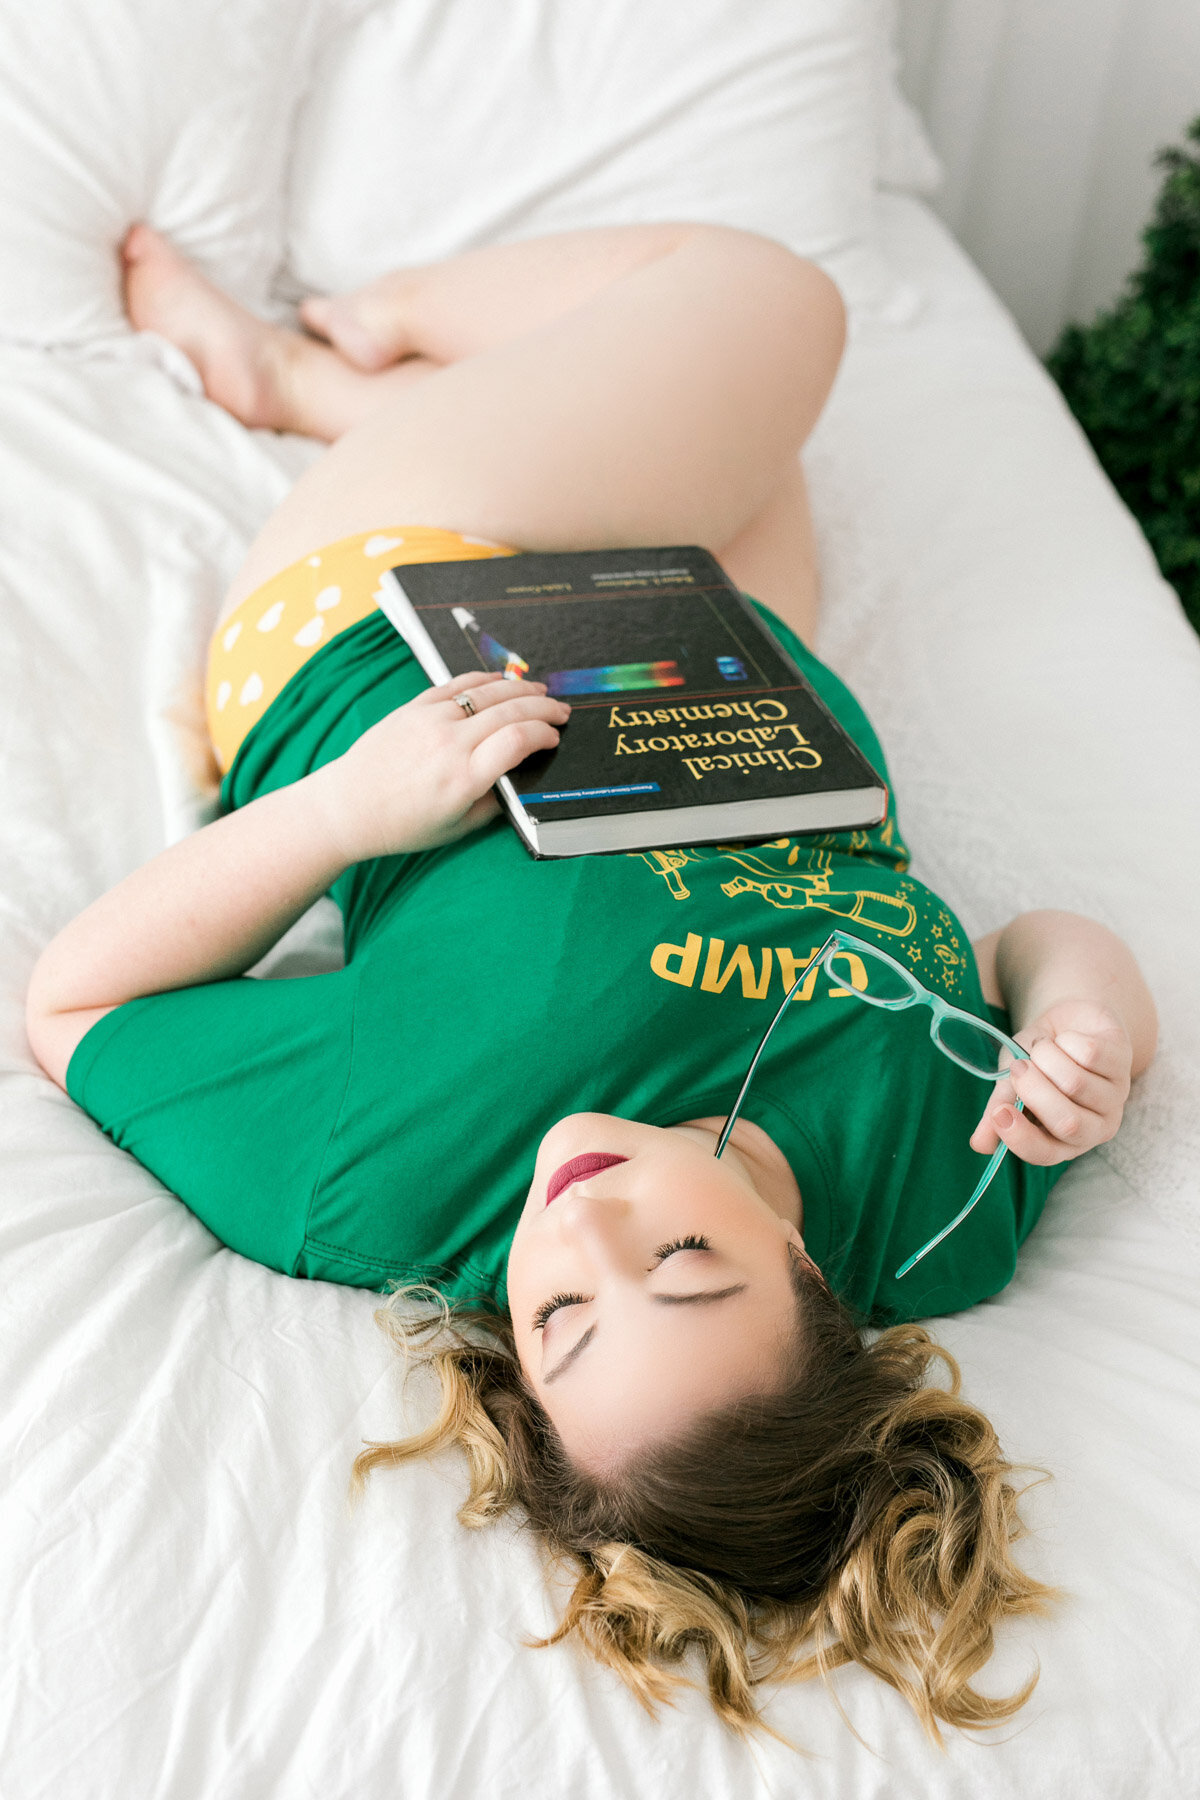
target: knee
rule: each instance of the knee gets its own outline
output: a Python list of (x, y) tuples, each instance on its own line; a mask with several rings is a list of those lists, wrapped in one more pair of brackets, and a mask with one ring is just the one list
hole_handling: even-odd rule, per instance
[(830, 276), (814, 262), (771, 240), (763, 239), (770, 252), (769, 275), (781, 307), (802, 333), (810, 351), (821, 346), (826, 352), (835, 368), (844, 346), (846, 333), (846, 309), (840, 290)]
[(816, 340), (828, 346), (835, 365), (845, 341), (846, 309), (838, 286), (816, 263), (796, 253), (777, 240), (757, 232), (721, 225), (698, 225), (693, 228), (696, 240), (731, 273), (735, 274), (763, 313), (779, 320), (786, 329), (799, 329), (810, 345)]

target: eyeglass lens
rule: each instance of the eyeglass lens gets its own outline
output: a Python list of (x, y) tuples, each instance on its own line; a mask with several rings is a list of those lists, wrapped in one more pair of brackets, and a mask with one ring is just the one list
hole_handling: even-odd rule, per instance
[[(982, 1075), (993, 1079), (1007, 1067), (1012, 1056), (1000, 1038), (993, 1035), (984, 1024), (951, 1014), (941, 1014), (936, 1020), (935, 1035), (940, 1044), (956, 1059)], [(871, 1002), (892, 1006), (912, 997), (925, 998), (925, 991), (917, 980), (885, 958), (871, 953), (864, 944), (844, 973), (840, 966), (836, 973), (850, 985), (856, 974), (859, 997)], [(836, 965), (839, 957), (844, 968), (850, 953), (836, 950), (825, 959), (827, 966)], [(866, 987), (860, 986), (865, 977)]]
[(831, 980), (839, 980), (857, 989), (861, 997), (877, 1003), (895, 1004), (920, 993), (920, 986), (890, 962), (871, 954), (865, 944), (861, 950), (848, 951), (837, 947), (825, 955), (824, 961)]
[(1005, 1044), (982, 1027), (963, 1018), (951, 1015), (941, 1017), (936, 1024), (936, 1035), (940, 1043), (957, 1059), (990, 1078), (994, 1078), (1007, 1069), (1012, 1060), (1012, 1055)]

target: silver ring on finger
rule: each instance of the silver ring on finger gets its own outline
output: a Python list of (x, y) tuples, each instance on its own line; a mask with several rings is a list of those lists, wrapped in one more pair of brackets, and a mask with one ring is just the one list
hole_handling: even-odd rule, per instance
[(477, 710), (468, 692), (463, 692), (453, 696), (454, 701), (463, 711), (467, 716), (474, 716)]

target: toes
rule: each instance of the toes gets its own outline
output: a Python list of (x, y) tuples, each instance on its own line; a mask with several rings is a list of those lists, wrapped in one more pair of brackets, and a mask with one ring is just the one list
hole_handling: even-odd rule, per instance
[(121, 244), (121, 255), (126, 263), (131, 264), (140, 261), (153, 249), (157, 235), (148, 227), (139, 221), (131, 226)]
[(347, 362), (366, 372), (376, 372), (392, 365), (397, 359), (397, 351), (367, 324), (353, 301), (341, 297), (305, 302), (301, 310), (306, 325), (310, 325), (334, 346)]
[(302, 301), (299, 308), (300, 317), (307, 329), (314, 334), (326, 340), (330, 337), (329, 324), (331, 305), (330, 299), (319, 296), (310, 296)]

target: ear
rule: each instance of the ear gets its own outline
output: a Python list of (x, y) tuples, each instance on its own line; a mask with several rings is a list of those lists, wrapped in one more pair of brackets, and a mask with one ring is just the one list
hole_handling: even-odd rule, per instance
[(829, 1287), (819, 1267), (807, 1252), (802, 1236), (796, 1227), (788, 1222), (782, 1221), (785, 1227), (784, 1234), (792, 1254), (805, 1264), (822, 1284)]

